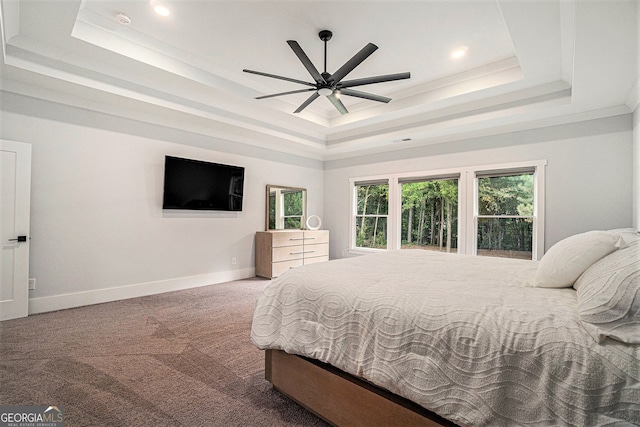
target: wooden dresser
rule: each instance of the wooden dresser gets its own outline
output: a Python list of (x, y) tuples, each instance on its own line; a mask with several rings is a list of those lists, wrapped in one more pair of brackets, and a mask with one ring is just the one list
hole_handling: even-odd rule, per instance
[(329, 260), (329, 230), (274, 230), (256, 233), (256, 275), (267, 278), (273, 278), (278, 276), (289, 269), (308, 264)]

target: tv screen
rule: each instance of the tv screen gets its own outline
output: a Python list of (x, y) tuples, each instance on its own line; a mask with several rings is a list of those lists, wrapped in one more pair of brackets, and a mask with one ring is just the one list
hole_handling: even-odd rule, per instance
[(165, 156), (164, 192), (163, 197), (163, 209), (242, 211), (244, 167), (233, 166), (169, 156)]

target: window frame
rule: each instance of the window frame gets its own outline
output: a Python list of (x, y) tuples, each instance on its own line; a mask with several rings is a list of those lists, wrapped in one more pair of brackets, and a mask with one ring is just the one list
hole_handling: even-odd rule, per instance
[[(401, 186), (403, 182), (411, 181), (447, 179), (458, 178), (458, 254), (466, 254), (477, 255), (477, 226), (478, 198), (477, 173), (483, 174), (489, 171), (499, 173), (529, 169), (533, 169), (534, 191), (533, 236), (532, 257), (535, 261), (541, 259), (544, 253), (544, 204), (546, 160), (527, 161), (479, 165), (426, 171), (408, 172), (361, 177), (354, 177), (349, 179), (351, 191), (351, 206), (349, 232), (350, 233), (348, 254), (363, 254), (388, 250), (399, 250), (401, 246), (402, 207), (401, 196)], [(389, 202), (387, 218), (387, 249), (382, 249), (356, 247), (356, 225), (355, 220), (357, 213), (357, 185), (388, 182), (389, 188)]]

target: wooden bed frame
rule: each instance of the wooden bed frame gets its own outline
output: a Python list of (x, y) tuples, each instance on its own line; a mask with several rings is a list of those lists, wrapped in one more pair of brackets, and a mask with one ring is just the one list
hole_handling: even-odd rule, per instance
[(318, 361), (294, 355), (278, 350), (265, 350), (265, 377), (279, 391), (331, 424), (337, 426), (406, 426), (451, 427), (456, 425), (410, 401), (358, 378), (343, 372), (336, 368)]

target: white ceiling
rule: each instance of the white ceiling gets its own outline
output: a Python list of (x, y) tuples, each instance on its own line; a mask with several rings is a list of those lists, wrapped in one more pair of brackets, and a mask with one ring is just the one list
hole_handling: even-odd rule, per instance
[[(2, 90), (252, 145), (325, 160), (450, 141), (467, 137), (623, 114), (637, 108), (639, 95), (639, 9), (637, 0), (570, 0), (368, 1), (335, 0), (315, 1), (162, 0), (172, 12), (167, 18), (155, 15), (148, 0), (1, 0), (3, 45)], [(328, 43), (327, 71), (332, 73), (370, 41), (380, 47), (344, 80), (409, 71), (412, 79), (358, 87), (359, 90), (394, 98), (389, 104), (342, 96), (349, 113), (341, 116), (327, 99), (320, 97), (300, 114), (292, 114), (310, 93), (255, 100), (256, 96), (306, 88), (298, 84), (241, 72), (245, 68), (307, 81), (313, 80), (285, 41), (296, 40), (319, 70), (323, 71), (323, 44), (317, 32), (329, 28), (334, 36)], [(467, 55), (456, 60), (449, 54), (459, 46), (468, 46)], [(120, 24), (115, 16), (122, 12), (132, 20), (129, 25)]]

